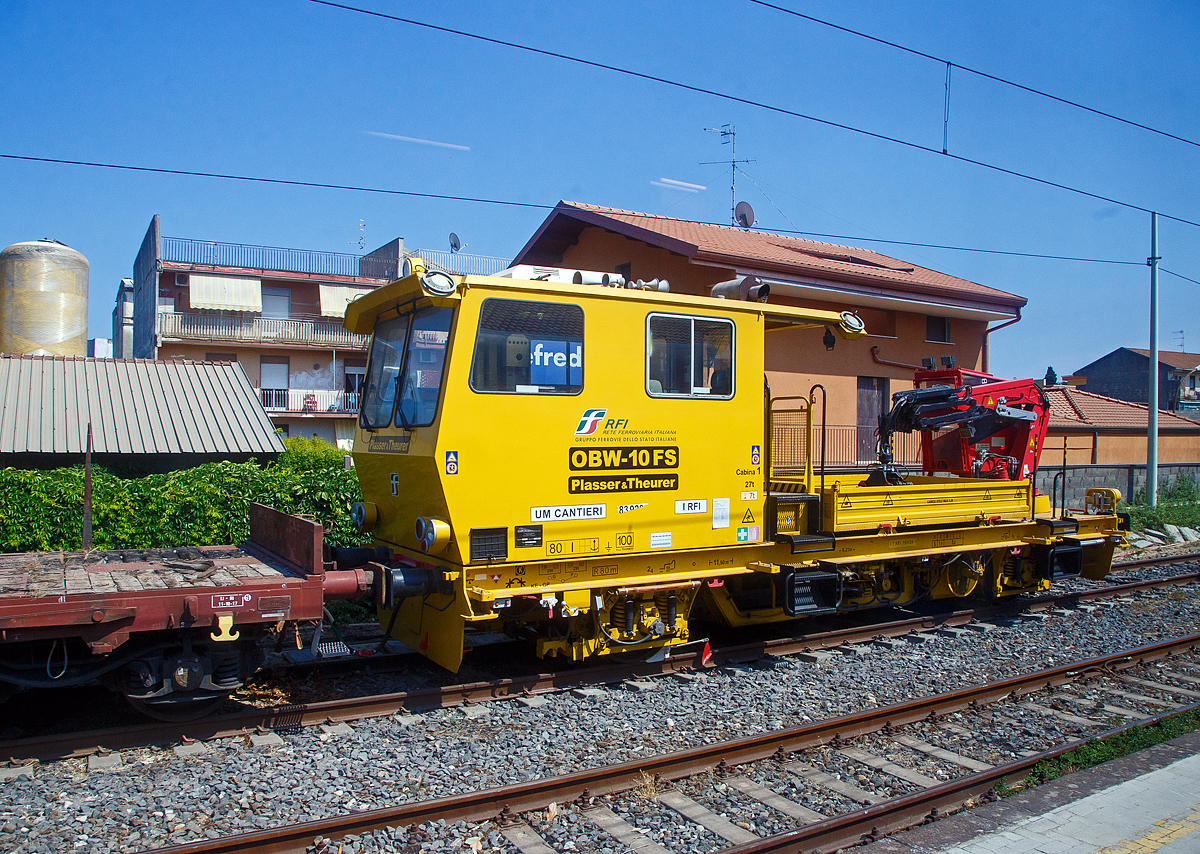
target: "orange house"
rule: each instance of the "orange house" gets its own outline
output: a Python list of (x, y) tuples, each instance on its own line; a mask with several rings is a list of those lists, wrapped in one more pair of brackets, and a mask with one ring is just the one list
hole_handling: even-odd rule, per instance
[(820, 330), (805, 329), (775, 332), (768, 339), (767, 374), (772, 396), (806, 394), (815, 382), (828, 389), (829, 447), (844, 446), (848, 462), (873, 460), (876, 423), (892, 392), (911, 387), (913, 371), (923, 358), (952, 356), (960, 367), (987, 371), (989, 333), (1018, 321), (1025, 298), (863, 249), (730, 226), (720, 226), (564, 201), (558, 204), (512, 263), (617, 273), (631, 280), (667, 279), (673, 292), (709, 295), (714, 285), (747, 276), (756, 276), (770, 287), (769, 302), (858, 313), (869, 335), (852, 343), (824, 336)]

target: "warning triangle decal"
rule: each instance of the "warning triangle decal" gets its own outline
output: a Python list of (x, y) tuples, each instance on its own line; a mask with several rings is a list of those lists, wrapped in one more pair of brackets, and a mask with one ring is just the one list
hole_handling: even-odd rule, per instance
[(744, 515), (741, 520), (743, 524), (749, 524), (754, 523), (755, 520), (751, 510), (747, 509)]
[(989, 489), (985, 489), (984, 500), (991, 500), (990, 490)]
[(847, 509), (852, 507), (849, 495), (847, 495), (843, 500), (840, 506), (843, 509)]
[(883, 506), (893, 506), (894, 502), (890, 493), (884, 495)]

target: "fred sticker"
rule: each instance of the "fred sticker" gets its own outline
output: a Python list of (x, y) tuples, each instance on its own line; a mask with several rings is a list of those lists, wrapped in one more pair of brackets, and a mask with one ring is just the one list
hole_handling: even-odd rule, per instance
[(751, 445), (751, 465), (759, 465), (761, 460), (760, 445)]
[(454, 475), (458, 473), (458, 455), (456, 451), (446, 451), (445, 460), (445, 473), (448, 475)]

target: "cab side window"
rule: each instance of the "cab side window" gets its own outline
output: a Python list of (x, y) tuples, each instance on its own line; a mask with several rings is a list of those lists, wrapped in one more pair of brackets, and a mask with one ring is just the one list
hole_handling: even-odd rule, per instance
[(360, 420), (362, 426), (369, 429), (384, 428), (391, 424), (403, 355), (406, 347), (411, 315), (406, 314), (377, 324), (372, 339), (367, 373), (362, 394)]
[(574, 395), (582, 391), (584, 374), (584, 334), (583, 311), (578, 305), (497, 298), (489, 298), (482, 303), (471, 374), (471, 387), (475, 392)]
[(734, 396), (734, 326), (730, 320), (651, 313), (647, 320), (647, 393), (654, 397), (697, 397), (728, 399)]

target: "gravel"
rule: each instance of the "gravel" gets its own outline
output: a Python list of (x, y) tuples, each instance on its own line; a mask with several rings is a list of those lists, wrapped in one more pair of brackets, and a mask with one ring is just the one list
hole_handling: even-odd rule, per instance
[[(716, 668), (688, 681), (657, 677), (653, 691), (609, 687), (594, 698), (556, 692), (536, 709), (512, 701), (489, 703), (490, 715), (469, 720), (460, 709), (433, 710), (406, 724), (389, 717), (354, 722), (348, 735), (327, 735), (314, 728), (285, 734), (282, 748), (251, 748), (246, 737), (215, 740), (202, 755), (180, 759), (168, 746), (124, 751), (121, 770), (89, 773), (83, 758), (46, 764), (4, 784), (0, 800), (0, 850), (15, 852), (88, 852), (135, 851), (514, 783), (770, 731), (1148, 643), (1196, 631), (1200, 609), (1197, 585), (1139, 594), (1129, 605), (1054, 615), (1042, 623), (1022, 620), (958, 638), (937, 637), (887, 650), (875, 646), (864, 658), (836, 655), (821, 664), (782, 658), (749, 668)], [(971, 738), (927, 722), (905, 730), (924, 740), (990, 763), (1010, 761), (1021, 751), (1059, 743), (1063, 732), (1086, 732), (1066, 722), (1018, 707), (1026, 699), (1086, 716), (1098, 716), (1078, 701), (1104, 697), (1104, 686), (1155, 697), (1152, 690), (1104, 678), (1102, 682), (1007, 703), (945, 722), (973, 733)], [(497, 826), (435, 823), (342, 840), (342, 853), (381, 851), (515, 852)], [(648, 794), (633, 792), (601, 800), (670, 851), (709, 851), (727, 843), (677, 815)], [(688, 796), (764, 835), (791, 825), (716, 779), (704, 777), (676, 784)], [(625, 848), (590, 825), (576, 805), (560, 805), (556, 816), (525, 817), (558, 851), (619, 852)], [(855, 806), (843, 797), (810, 786), (770, 761), (739, 771), (809, 808), (830, 816)], [(860, 786), (896, 795), (913, 787), (825, 748), (806, 754), (805, 760)], [(872, 736), (854, 745), (942, 780), (963, 771)], [(1161, 710), (1109, 695), (1105, 702), (1153, 714)], [(1196, 668), (1176, 661), (1168, 669)], [(383, 690), (396, 690), (399, 675)]]

